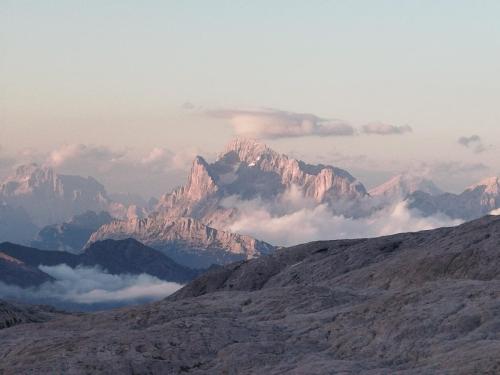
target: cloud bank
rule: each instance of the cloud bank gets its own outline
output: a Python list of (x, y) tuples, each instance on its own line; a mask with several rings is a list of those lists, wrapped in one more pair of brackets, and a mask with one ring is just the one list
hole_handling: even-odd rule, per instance
[(155, 277), (146, 274), (134, 275), (112, 275), (97, 267), (80, 267), (72, 268), (64, 264), (54, 266), (39, 266), (41, 270), (53, 277), (57, 281), (45, 283), (38, 287), (25, 288), (5, 284), (0, 282), (0, 298), (12, 298), (27, 301), (55, 301), (86, 305), (93, 304), (103, 304), (122, 305), (159, 300), (173, 293), (183, 286), (179, 284), (163, 281)]
[(239, 201), (235, 198), (226, 204), (235, 205), (239, 211), (239, 218), (227, 228), (238, 233), (250, 235), (276, 245), (288, 246), (311, 241), (357, 238), (375, 237), (404, 232), (411, 232), (441, 227), (458, 225), (462, 221), (450, 219), (444, 215), (424, 217), (416, 210), (409, 209), (406, 202), (402, 201), (382, 209), (375, 210), (377, 202), (366, 202), (366, 211), (373, 209), (373, 213), (367, 217), (355, 219), (334, 214), (326, 204), (316, 205), (312, 202), (305, 199), (299, 190), (293, 188), (282, 196), (278, 204), (274, 205), (259, 200), (247, 201)]

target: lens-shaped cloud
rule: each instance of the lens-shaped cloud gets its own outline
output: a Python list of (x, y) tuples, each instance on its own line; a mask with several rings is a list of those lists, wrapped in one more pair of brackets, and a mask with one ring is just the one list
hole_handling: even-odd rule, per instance
[(283, 111), (274, 109), (246, 110), (231, 109), (227, 110), (211, 110), (206, 112), (207, 115), (217, 118), (228, 119), (233, 127), (235, 132), (239, 136), (273, 139), (282, 138), (312, 136), (351, 136), (355, 134), (355, 130), (353, 126), (345, 122), (339, 120), (325, 119), (309, 113), (298, 113)]

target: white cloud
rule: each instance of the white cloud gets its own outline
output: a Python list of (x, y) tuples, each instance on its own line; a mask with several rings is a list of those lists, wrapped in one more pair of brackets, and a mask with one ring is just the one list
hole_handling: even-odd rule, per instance
[(296, 113), (272, 109), (246, 110), (230, 109), (228, 110), (212, 110), (206, 112), (209, 116), (219, 118), (228, 119), (237, 135), (258, 138), (265, 138), (269, 139), (310, 136), (350, 136), (355, 134), (355, 129), (350, 124), (337, 120), (332, 120), (321, 118), (315, 115), (306, 113)]
[(202, 152), (197, 148), (187, 148), (177, 152), (174, 152), (165, 148), (159, 147), (154, 147), (148, 154), (141, 158), (141, 162), (143, 165), (160, 167), (167, 171), (173, 169), (182, 170), (186, 171), (190, 168), (195, 157)]
[(265, 108), (263, 109), (233, 109), (211, 110), (205, 111), (205, 114), (211, 117), (226, 119), (230, 122), (236, 135), (255, 138), (272, 139), (311, 136), (352, 136), (360, 133), (382, 135), (403, 134), (412, 132), (412, 128), (408, 125), (398, 126), (382, 123), (372, 123), (362, 126), (360, 130), (352, 124), (345, 121), (334, 119), (327, 119), (308, 113), (299, 113), (274, 109)]
[(151, 150), (149, 154), (142, 158), (141, 161), (144, 164), (151, 164), (163, 160), (168, 156), (166, 155), (170, 156), (170, 153), (166, 149), (158, 147), (156, 147)]
[(300, 193), (293, 189), (285, 193), (279, 203), (274, 205), (257, 200), (243, 202), (234, 199), (230, 204), (237, 207), (240, 213), (238, 219), (227, 228), (235, 232), (250, 235), (276, 245), (288, 246), (311, 241), (352, 238), (375, 237), (404, 232), (410, 232), (431, 229), (444, 226), (451, 226), (460, 224), (459, 220), (453, 220), (443, 215), (427, 217), (422, 217), (418, 211), (409, 209), (404, 201), (377, 211), (368, 217), (355, 219), (333, 214), (331, 210), (326, 204), (314, 205), (309, 201), (304, 199)]
[(102, 146), (90, 146), (82, 144), (67, 144), (51, 152), (47, 161), (48, 164), (54, 167), (60, 167), (66, 164), (86, 162), (87, 163), (93, 162), (102, 163), (113, 163), (119, 160), (125, 156), (125, 152), (117, 152)]
[(137, 302), (159, 300), (173, 293), (183, 286), (179, 284), (163, 281), (155, 277), (146, 274), (134, 275), (111, 275), (98, 268), (82, 267), (72, 268), (64, 264), (54, 266), (39, 266), (41, 270), (53, 277), (57, 281), (44, 283), (40, 286), (25, 289), (15, 286), (0, 283), (0, 298), (14, 298), (28, 301), (45, 299), (82, 304), (109, 303), (119, 303), (123, 304)]

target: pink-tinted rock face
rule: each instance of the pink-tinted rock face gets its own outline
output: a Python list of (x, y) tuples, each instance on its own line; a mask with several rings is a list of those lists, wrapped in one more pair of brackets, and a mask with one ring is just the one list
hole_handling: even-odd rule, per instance
[[(134, 238), (143, 243), (161, 250), (174, 247), (181, 250), (185, 249), (189, 252), (208, 252), (212, 250), (239, 256), (235, 259), (251, 259), (274, 250), (272, 246), (250, 237), (212, 228), (195, 219), (185, 217), (177, 218), (170, 218), (160, 214), (154, 214), (145, 219), (133, 218), (123, 221), (117, 220), (103, 226), (90, 237), (89, 244), (106, 239), (117, 239)], [(212, 263), (218, 263), (215, 257)]]
[(17, 209), (22, 208), (27, 214), (33, 223), (39, 227), (64, 222), (79, 214), (89, 211), (100, 212), (105, 210), (115, 217), (138, 216), (144, 216), (144, 208), (115, 202), (110, 198), (103, 185), (93, 178), (59, 174), (49, 167), (30, 164), (18, 167), (15, 173), (0, 184), (0, 203), (4, 203)]
[(403, 173), (392, 178), (386, 182), (370, 190), (370, 195), (374, 197), (381, 197), (393, 200), (399, 199), (403, 199), (407, 196), (417, 191), (419, 191), (433, 195), (438, 195), (442, 193), (442, 190), (437, 187), (432, 181), (422, 176), (409, 173)]
[(22, 207), (31, 217), (34, 223), (41, 226), (66, 220), (74, 215), (90, 210), (96, 211), (107, 210), (111, 203), (103, 186), (92, 177), (84, 178), (79, 176), (59, 175), (51, 168), (31, 164), (19, 167), (14, 175), (8, 178), (0, 187), (0, 200), (14, 207)]
[(243, 200), (258, 198), (271, 202), (277, 200), (281, 194), (295, 187), (305, 199), (310, 199), (318, 204), (323, 203), (334, 205), (339, 202), (356, 200), (368, 196), (364, 186), (346, 171), (330, 166), (310, 165), (277, 153), (265, 145), (252, 140), (236, 139), (230, 143), (214, 163), (210, 164), (200, 157), (195, 159), (186, 185), (169, 194), (164, 195), (157, 206), (157, 210), (169, 216), (191, 216), (216, 227), (224, 227), (235, 216), (235, 208), (221, 203), (225, 198), (234, 197)]

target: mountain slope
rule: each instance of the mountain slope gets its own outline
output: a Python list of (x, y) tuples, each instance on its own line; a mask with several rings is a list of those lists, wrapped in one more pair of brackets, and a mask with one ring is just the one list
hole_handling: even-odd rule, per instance
[(499, 304), (500, 288), (500, 217), (487, 217), (458, 227), (372, 239), (315, 242), (277, 251), (271, 255), (222, 267), (205, 274), (166, 300), (148, 305), (76, 317), (64, 317), (33, 328), (26, 325), (0, 331), (0, 371), (46, 373), (63, 372), (66, 367), (75, 372), (110, 373), (271, 374), (406, 374), (454, 374), (463, 375), (497, 373), (500, 366)]
[(196, 268), (206, 268), (213, 264), (220, 264), (243, 259), (250, 259), (271, 252), (274, 248), (270, 245), (247, 236), (240, 235), (214, 229), (207, 226), (194, 219), (188, 218), (171, 219), (160, 214), (156, 214), (144, 219), (137, 218), (126, 221), (115, 221), (102, 227), (90, 237), (89, 244), (106, 239), (122, 239), (132, 237), (145, 244), (159, 250), (179, 263)]
[(0, 251), (0, 281), (10, 285), (17, 285), (23, 287), (37, 286), (46, 282), (53, 281), (53, 278), (41, 271), (37, 268), (30, 265), (26, 264), (20, 260)]

